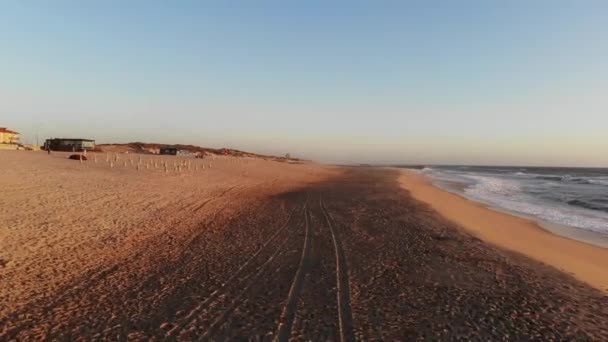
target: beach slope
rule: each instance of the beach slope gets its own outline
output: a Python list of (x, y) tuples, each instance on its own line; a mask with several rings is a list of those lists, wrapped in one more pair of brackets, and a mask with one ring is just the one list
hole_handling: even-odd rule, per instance
[(400, 179), (401, 185), (410, 192), (413, 197), (428, 204), (440, 214), (459, 225), (484, 241), (499, 247), (518, 252), (573, 275), (579, 279), (601, 290), (608, 292), (608, 249), (577, 241), (553, 234), (540, 227), (536, 222), (493, 210), (479, 203), (474, 202), (457, 195), (435, 187), (428, 178), (423, 175), (403, 170)]
[(398, 171), (369, 168), (333, 168), (312, 164), (292, 164), (256, 159), (222, 158), (200, 160), (146, 155), (90, 155), (87, 162), (68, 160), (66, 155), (31, 152), (1, 152), (0, 157), (0, 271), (0, 340), (275, 340), (360, 340), (499, 339), (608, 340), (608, 298), (601, 292), (552, 267), (486, 243), (469, 234), (400, 187)]

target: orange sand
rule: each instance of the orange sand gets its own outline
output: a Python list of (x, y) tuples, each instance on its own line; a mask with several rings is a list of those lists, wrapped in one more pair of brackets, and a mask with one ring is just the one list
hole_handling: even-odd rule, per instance
[(427, 178), (421, 175), (410, 172), (403, 172), (400, 181), (401, 186), (410, 191), (413, 197), (428, 204), (443, 216), (463, 227), (468, 231), (483, 240), (499, 247), (524, 254), (546, 264), (568, 273), (596, 288), (608, 292), (608, 249), (594, 246), (581, 242), (555, 235), (543, 229), (539, 225), (532, 221), (492, 210), (484, 206), (433, 186)]
[(277, 193), (323, 178), (328, 171), (313, 164), (290, 164), (251, 158), (222, 157), (201, 159), (139, 154), (89, 153), (87, 162), (82, 163), (66, 158), (72, 153), (16, 151), (0, 151), (0, 318), (34, 301), (51, 297), (67, 285), (86, 277), (93, 271), (105, 265), (111, 265), (129, 256), (146, 241), (165, 234), (173, 235), (195, 227), (208, 220), (223, 206), (238, 207), (239, 193), (253, 189), (262, 196)]

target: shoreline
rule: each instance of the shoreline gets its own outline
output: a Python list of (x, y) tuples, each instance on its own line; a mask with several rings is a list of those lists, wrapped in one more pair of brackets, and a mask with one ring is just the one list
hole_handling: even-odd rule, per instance
[(608, 294), (608, 249), (584, 242), (565, 236), (559, 235), (548, 228), (531, 220), (491, 208), (482, 203), (476, 202), (433, 185), (430, 179), (423, 175), (400, 169), (399, 183), (401, 187), (409, 191), (414, 198), (428, 204), (441, 215), (463, 227), (466, 231), (486, 242), (501, 248), (520, 253), (572, 275), (578, 279)]
[[(370, 168), (339, 168), (317, 164), (289, 164), (266, 160), (229, 157), (204, 160), (174, 156), (117, 154), (92, 154), (86, 163), (68, 159), (70, 153), (0, 152), (0, 185), (4, 194), (0, 200), (0, 277), (1, 317), (0, 340), (172, 339), (177, 340), (245, 340), (254, 336), (275, 336), (287, 324), (292, 324), (291, 337), (307, 340), (355, 340), (500, 340), (507, 336), (518, 341), (541, 337), (551, 340), (608, 340), (608, 330), (600, 322), (608, 321), (608, 295), (549, 265), (481, 241), (395, 184), (396, 171)], [(226, 304), (233, 308), (226, 317)], [(337, 298), (335, 289), (345, 290)], [(294, 299), (298, 306), (291, 312)]]
[[(438, 182), (434, 182), (432, 178), (423, 174), (433, 186), (447, 192), (451, 193), (468, 201), (481, 204), (483, 206), (491, 210), (513, 216), (525, 219), (537, 225), (542, 229), (550, 233), (573, 240), (581, 242), (598, 247), (604, 248), (608, 248), (608, 238), (607, 236), (597, 232), (555, 223), (539, 219), (530, 215), (515, 212), (472, 198), (467, 197), (466, 195), (458, 191), (442, 186)], [(458, 190), (463, 191), (466, 187), (458, 183), (454, 182), (453, 186), (458, 187)], [(441, 181), (444, 183), (447, 181)]]

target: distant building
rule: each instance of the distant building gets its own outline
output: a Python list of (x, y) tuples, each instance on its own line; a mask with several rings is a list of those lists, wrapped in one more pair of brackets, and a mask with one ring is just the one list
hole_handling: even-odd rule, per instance
[(0, 127), (0, 143), (3, 144), (18, 144), (19, 142), (19, 133), (8, 129), (3, 127)]
[(187, 150), (178, 150), (177, 153), (178, 156), (189, 157), (196, 157), (197, 154), (198, 153)]
[(54, 138), (50, 139), (47, 139), (44, 146), (45, 149), (49, 148), (53, 151), (76, 151), (78, 152), (86, 150), (91, 150), (95, 149), (95, 141), (90, 139), (62, 138)]
[(163, 155), (176, 155), (178, 154), (178, 150), (177, 148), (169, 147), (161, 147), (160, 150), (160, 154)]

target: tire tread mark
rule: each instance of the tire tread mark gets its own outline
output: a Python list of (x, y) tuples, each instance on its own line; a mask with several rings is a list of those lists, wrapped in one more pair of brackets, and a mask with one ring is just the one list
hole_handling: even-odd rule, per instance
[(310, 231), (309, 215), (308, 211), (304, 211), (305, 229), (305, 234), (304, 243), (300, 260), (297, 271), (296, 272), (281, 314), (274, 341), (288, 341), (291, 334), (292, 327), (297, 308), (298, 300), (303, 286), (304, 278), (308, 268), (312, 237)]
[(269, 244), (275, 240), (281, 232), (285, 231), (293, 217), (294, 212), (296, 212), (297, 208), (293, 208), (287, 219), (281, 228), (276, 231), (256, 252), (231, 275), (229, 279), (221, 283), (220, 287), (211, 293), (203, 302), (198, 305), (185, 316), (182, 323), (177, 325), (167, 332), (165, 336), (169, 337), (176, 333), (178, 330), (182, 329), (189, 324), (193, 320), (195, 315), (201, 311), (202, 309), (210, 304), (226, 290), (226, 289), (243, 271), (255, 258), (267, 248)]
[[(103, 278), (108, 276), (125, 265), (131, 260), (138, 258), (145, 251), (139, 250), (133, 255), (128, 258), (124, 258), (112, 265), (101, 267), (92, 274), (86, 275), (90, 272), (87, 272), (77, 279), (85, 279), (84, 281), (80, 280), (71, 282), (62, 287), (64, 289), (56, 292), (61, 294), (49, 303), (43, 304), (42, 309), (45, 312), (50, 310), (71, 296), (79, 294), (93, 286)], [(19, 324), (2, 332), (0, 340), (5, 337), (13, 340), (26, 324)], [(27, 308), (22, 310), (12, 313), (7, 317), (0, 319), (0, 327), (22, 314), (27, 313)], [(227, 201), (206, 218), (208, 222), (214, 222), (216, 217), (231, 203)], [(225, 190), (218, 196), (213, 197), (204, 203), (206, 205), (208, 202), (220, 199), (240, 185), (235, 185)], [(248, 187), (244, 186), (232, 196), (235, 196), (245, 191), (255, 187), (263, 183), (259, 183)], [(186, 246), (190, 244), (204, 233), (202, 229), (201, 232), (195, 235)], [(28, 306), (36, 306), (42, 300), (38, 300), (28, 304)], [(155, 276), (150, 275), (147, 280), (141, 281), (139, 286)]]
[[(200, 340), (206, 341), (211, 340), (211, 336), (227, 321), (233, 311), (237, 308), (240, 303), (241, 299), (256, 282), (256, 281), (263, 273), (267, 265), (271, 262), (278, 256), (292, 236), (290, 233), (282, 242), (272, 255), (261, 265), (257, 268), (257, 272), (249, 278), (250, 281), (245, 285), (240, 293), (232, 299), (231, 303), (227, 309), (217, 317), (202, 336)], [(304, 209), (306, 211), (306, 203)]]
[(338, 310), (340, 342), (353, 341), (355, 340), (353, 331), (351, 307), (350, 306), (350, 293), (348, 281), (348, 276), (345, 261), (345, 256), (340, 237), (336, 232), (333, 226), (331, 217), (325, 206), (321, 194), (319, 202), (323, 215), (330, 230), (334, 247), (336, 263), (337, 302)]

